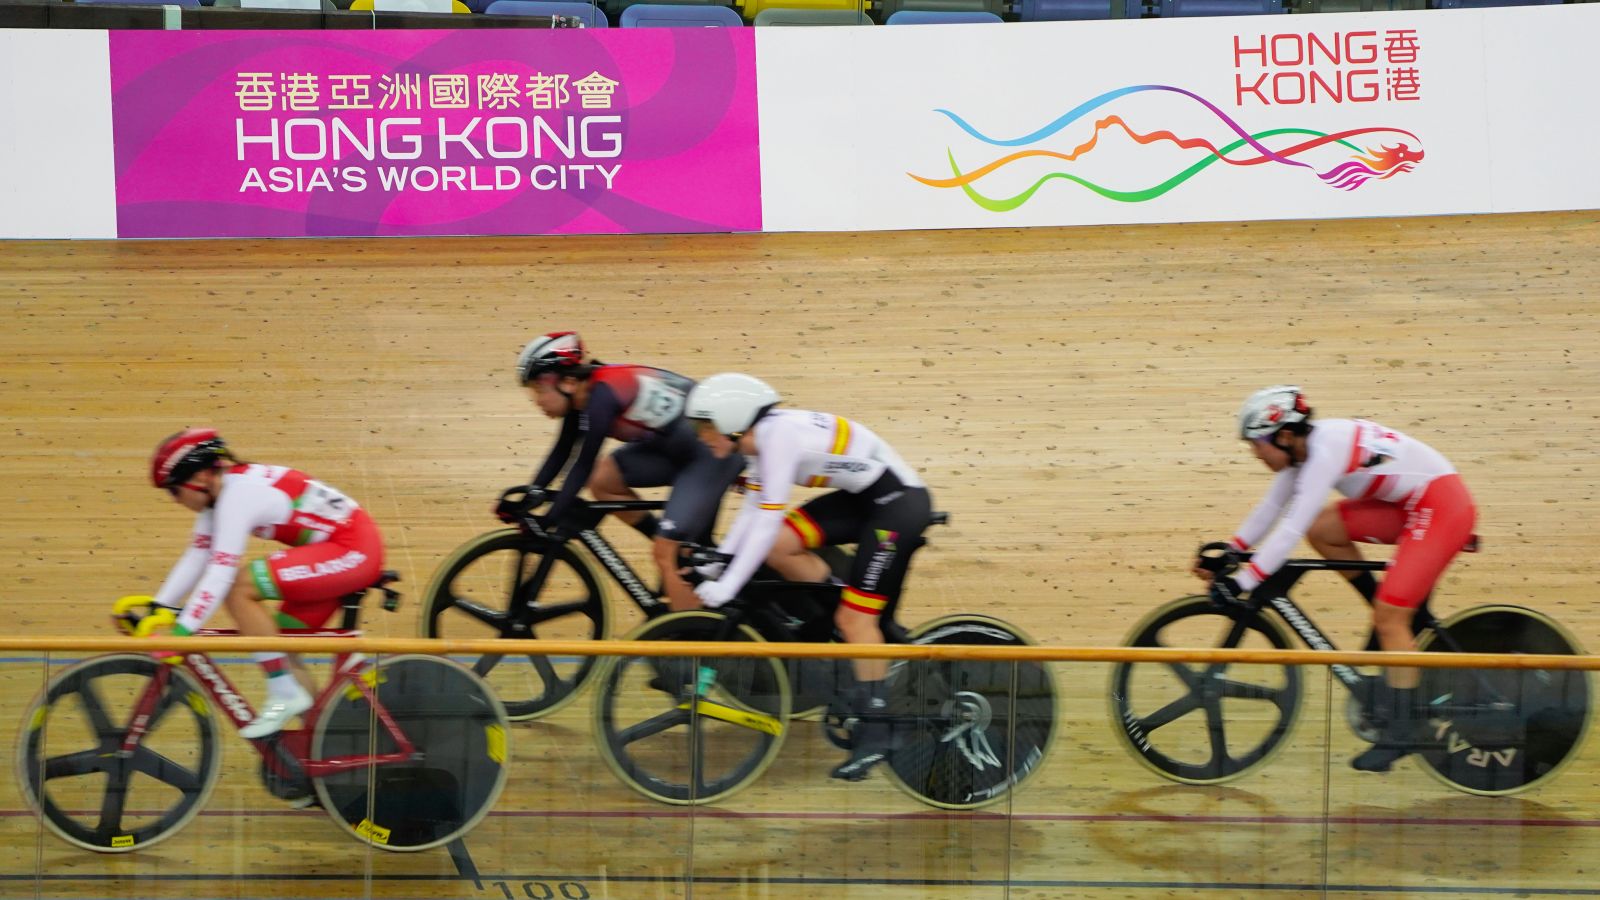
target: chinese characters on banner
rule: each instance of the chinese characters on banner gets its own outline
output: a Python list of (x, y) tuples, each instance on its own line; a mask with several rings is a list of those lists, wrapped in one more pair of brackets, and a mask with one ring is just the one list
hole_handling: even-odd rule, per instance
[(1342, 32), (1296, 32), (1233, 36), (1232, 55), (1235, 72), (1234, 99), (1237, 106), (1417, 101), (1421, 95), (1420, 45), (1416, 28)]

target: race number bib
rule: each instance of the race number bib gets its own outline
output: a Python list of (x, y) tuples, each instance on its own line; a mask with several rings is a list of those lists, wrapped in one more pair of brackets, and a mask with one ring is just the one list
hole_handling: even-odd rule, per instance
[(637, 380), (638, 393), (633, 402), (623, 414), (627, 419), (654, 430), (660, 430), (682, 415), (686, 400), (685, 394), (658, 378), (640, 375)]
[(337, 490), (313, 479), (308, 479), (304, 490), (296, 502), (295, 511), (297, 518), (310, 518), (343, 525), (359, 507), (357, 503)]

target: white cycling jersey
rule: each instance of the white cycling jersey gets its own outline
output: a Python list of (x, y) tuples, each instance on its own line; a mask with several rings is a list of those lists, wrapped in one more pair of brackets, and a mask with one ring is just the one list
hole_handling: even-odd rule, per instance
[(1306, 461), (1279, 471), (1266, 496), (1246, 518), (1231, 542), (1236, 548), (1247, 549), (1267, 535), (1249, 564), (1241, 569), (1236, 579), (1242, 589), (1251, 590), (1280, 567), (1319, 513), (1324, 498), (1331, 490), (1354, 499), (1370, 499), (1399, 504), (1420, 496), (1431, 481), (1456, 471), (1443, 455), (1419, 440), (1370, 421), (1347, 419), (1318, 419), (1308, 436)]
[(743, 507), (718, 550), (735, 555), (719, 582), (741, 589), (772, 550), (794, 486), (829, 487), (857, 494), (873, 486), (888, 471), (905, 487), (921, 487), (922, 480), (885, 441), (865, 426), (839, 416), (800, 410), (776, 409), (759, 420), (751, 430), (757, 447)]

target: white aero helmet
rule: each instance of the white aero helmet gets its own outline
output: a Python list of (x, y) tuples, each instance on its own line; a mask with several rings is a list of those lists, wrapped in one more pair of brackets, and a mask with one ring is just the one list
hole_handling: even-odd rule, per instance
[(1311, 411), (1299, 387), (1292, 385), (1275, 385), (1257, 391), (1248, 397), (1239, 411), (1238, 417), (1240, 438), (1253, 440), (1271, 436), (1284, 427), (1305, 422), (1309, 417)]
[(736, 438), (744, 433), (767, 411), (781, 400), (777, 392), (765, 382), (751, 376), (737, 373), (721, 373), (701, 381), (688, 395), (685, 418), (711, 421), (719, 433)]
[(582, 364), (585, 350), (580, 336), (575, 331), (558, 331), (543, 335), (529, 342), (519, 354), (516, 365), (518, 385), (526, 385), (542, 375), (551, 372), (561, 373), (566, 370), (575, 370)]

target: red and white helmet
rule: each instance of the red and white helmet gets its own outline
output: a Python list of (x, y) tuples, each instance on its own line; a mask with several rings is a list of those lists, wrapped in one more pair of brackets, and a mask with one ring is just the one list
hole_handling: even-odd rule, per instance
[(170, 436), (158, 445), (151, 462), (151, 481), (156, 488), (168, 488), (186, 481), (199, 471), (215, 464), (218, 459), (227, 456), (227, 445), (213, 428), (189, 428)]
[(565, 370), (575, 370), (583, 364), (585, 349), (580, 337), (575, 331), (560, 331), (549, 333), (530, 341), (519, 354), (516, 366), (518, 385), (526, 385), (542, 375), (551, 372), (561, 373)]
[(1299, 387), (1292, 385), (1275, 385), (1255, 392), (1245, 401), (1238, 414), (1240, 438), (1252, 440), (1269, 437), (1284, 427), (1304, 422), (1309, 418), (1311, 411)]

